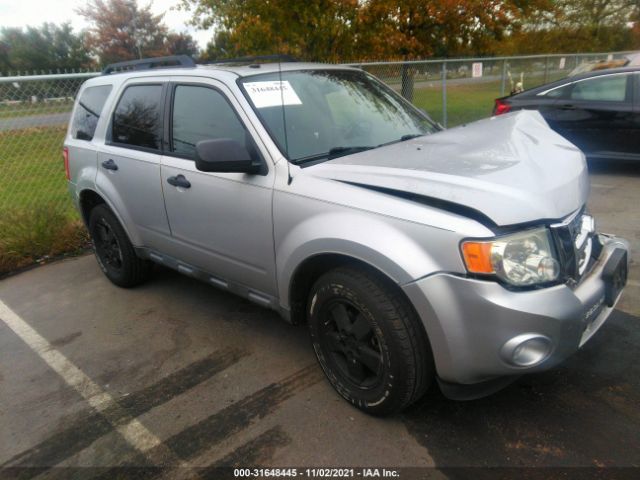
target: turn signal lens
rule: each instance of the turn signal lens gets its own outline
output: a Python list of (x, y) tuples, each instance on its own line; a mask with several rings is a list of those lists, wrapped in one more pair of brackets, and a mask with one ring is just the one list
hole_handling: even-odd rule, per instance
[(480, 273), (489, 274), (494, 273), (494, 268), (491, 261), (492, 242), (465, 242), (462, 246), (463, 255), (468, 271), (472, 273)]

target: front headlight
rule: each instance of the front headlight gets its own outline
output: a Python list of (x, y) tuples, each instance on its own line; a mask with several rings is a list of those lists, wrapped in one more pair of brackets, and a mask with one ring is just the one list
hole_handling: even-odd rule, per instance
[(471, 273), (479, 274), (494, 275), (505, 282), (515, 286), (528, 286), (552, 282), (558, 279), (560, 272), (559, 264), (554, 256), (549, 232), (547, 228), (539, 228), (488, 240), (471, 240), (462, 242), (462, 254), (467, 270)]

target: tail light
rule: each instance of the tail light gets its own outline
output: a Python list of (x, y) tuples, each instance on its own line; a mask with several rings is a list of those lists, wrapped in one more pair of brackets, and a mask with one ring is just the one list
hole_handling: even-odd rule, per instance
[(69, 154), (68, 147), (63, 147), (63, 152), (64, 166), (66, 178), (67, 180), (71, 180), (71, 178), (69, 166)]
[(511, 109), (511, 105), (505, 101), (500, 99), (496, 99), (493, 114), (497, 116), (498, 115), (504, 114), (510, 111)]

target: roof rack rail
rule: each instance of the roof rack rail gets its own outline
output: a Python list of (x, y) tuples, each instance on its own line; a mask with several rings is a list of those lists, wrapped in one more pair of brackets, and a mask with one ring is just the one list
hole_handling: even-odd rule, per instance
[(292, 56), (287, 54), (271, 54), (273, 55), (250, 56), (226, 59), (222, 59), (210, 62), (209, 64), (224, 64), (229, 63), (246, 64), (262, 62), (298, 62), (299, 60)]
[(178, 55), (174, 56), (168, 56), (151, 58), (147, 58), (121, 62), (110, 64), (102, 71), (103, 76), (116, 72), (118, 73), (133, 70), (145, 70), (145, 69), (174, 67), (175, 68), (191, 68), (196, 66), (194, 60), (190, 57), (186, 55)]

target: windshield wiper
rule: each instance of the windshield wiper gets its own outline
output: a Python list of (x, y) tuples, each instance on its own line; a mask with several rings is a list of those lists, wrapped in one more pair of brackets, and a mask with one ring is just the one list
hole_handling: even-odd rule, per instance
[(400, 139), (400, 141), (405, 141), (413, 139), (425, 135), (423, 134), (406, 134), (408, 135), (403, 135)]
[(339, 147), (334, 147), (329, 150), (327, 158), (329, 160), (337, 158), (346, 155), (360, 152), (376, 148), (376, 146), (337, 146)]
[(83, 108), (89, 113), (97, 118), (101, 117), (100, 116), (100, 114), (94, 111), (81, 101), (78, 101), (78, 104)]
[[(307, 157), (296, 159), (293, 163), (297, 165), (314, 162), (320, 160), (331, 160), (343, 156), (374, 149), (401, 141), (402, 140), (396, 140), (391, 142), (377, 145), (359, 146), (339, 146), (331, 148), (328, 152), (321, 154), (311, 155)], [(420, 134), (415, 136), (421, 136)]]
[(311, 155), (293, 160), (293, 164), (300, 165), (315, 162), (319, 160), (330, 160), (346, 155), (376, 148), (379, 146), (340, 146), (331, 148), (329, 151), (324, 153)]

